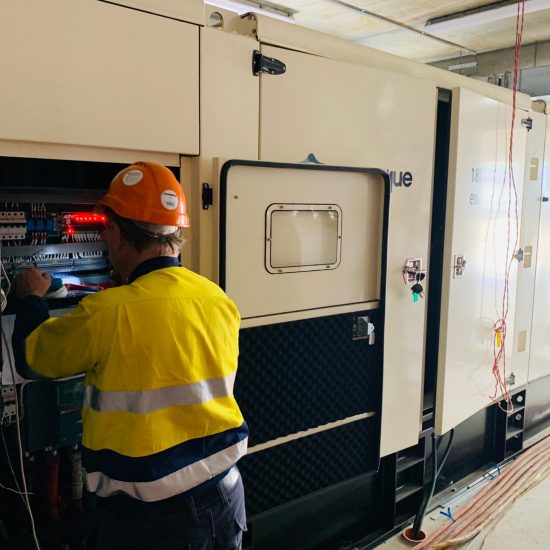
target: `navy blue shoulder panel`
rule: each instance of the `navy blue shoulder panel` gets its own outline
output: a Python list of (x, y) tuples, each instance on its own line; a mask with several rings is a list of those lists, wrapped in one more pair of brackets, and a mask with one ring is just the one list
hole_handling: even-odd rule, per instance
[(145, 482), (157, 480), (185, 467), (217, 453), (245, 439), (248, 435), (248, 428), (245, 421), (241, 426), (215, 435), (190, 440), (153, 455), (141, 457), (129, 457), (108, 449), (104, 449), (97, 451), (82, 447), (83, 466), (88, 473), (100, 471), (112, 479), (129, 482)]
[(135, 268), (128, 278), (128, 283), (130, 284), (138, 278), (153, 271), (170, 267), (177, 267), (181, 265), (177, 258), (169, 256), (161, 256), (159, 257), (155, 257), (144, 261)]

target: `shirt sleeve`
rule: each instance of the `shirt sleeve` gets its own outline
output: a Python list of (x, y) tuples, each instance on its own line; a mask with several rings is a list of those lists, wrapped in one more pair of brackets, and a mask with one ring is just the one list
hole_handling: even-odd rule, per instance
[[(20, 301), (18, 307), (12, 342), (16, 359), (16, 368), (19, 373), (27, 378), (35, 378), (39, 375), (50, 378), (59, 378), (71, 376), (91, 370), (95, 365), (94, 341), (90, 329), (92, 315), (82, 300), (74, 310), (58, 318), (49, 318), (45, 301), (38, 297), (28, 297)], [(40, 300), (44, 304), (38, 304), (35, 300)]]
[(45, 299), (32, 295), (23, 298), (16, 301), (16, 316), (12, 338), (12, 346), (15, 362), (16, 371), (23, 377), (27, 379), (34, 379), (41, 378), (37, 373), (32, 371), (27, 364), (25, 357), (25, 340), (30, 333), (37, 327), (49, 318), (49, 310)]

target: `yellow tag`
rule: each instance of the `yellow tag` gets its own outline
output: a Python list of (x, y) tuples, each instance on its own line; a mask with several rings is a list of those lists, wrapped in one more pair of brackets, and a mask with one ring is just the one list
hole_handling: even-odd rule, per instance
[(501, 346), (501, 333), (500, 331), (496, 331), (496, 344), (497, 348), (500, 348)]

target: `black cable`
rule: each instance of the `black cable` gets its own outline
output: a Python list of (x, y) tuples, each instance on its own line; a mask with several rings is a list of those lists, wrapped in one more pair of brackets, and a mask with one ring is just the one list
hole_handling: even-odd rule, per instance
[(412, 531), (412, 537), (414, 540), (418, 540), (420, 534), (423, 518), (432, 495), (434, 491), (437, 478), (437, 436), (434, 431), (431, 435), (432, 439), (432, 480), (430, 486), (425, 488), (420, 506), (414, 521)]
[(449, 454), (454, 436), (454, 428), (450, 432), (450, 437), (438, 468), (437, 451), (437, 442), (438, 436), (434, 433), (431, 434), (432, 440), (432, 479), (428, 490), (425, 489), (422, 501), (414, 521), (412, 531), (412, 538), (418, 540), (421, 530), (422, 522), (430, 501), (433, 495), (438, 477), (442, 469)]
[(450, 451), (454, 436), (455, 431), (453, 427), (450, 432), (449, 440), (448, 441), (447, 446), (442, 457), (440, 461), (439, 467), (437, 471), (437, 478), (438, 478), (445, 463)]

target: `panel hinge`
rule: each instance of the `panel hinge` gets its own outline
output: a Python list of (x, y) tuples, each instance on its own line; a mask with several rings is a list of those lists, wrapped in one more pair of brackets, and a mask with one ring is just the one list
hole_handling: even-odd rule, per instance
[(466, 268), (467, 261), (466, 260), (462, 254), (459, 254), (454, 256), (453, 274), (453, 278), (455, 278), (462, 277)]
[(521, 120), (521, 125), (529, 131), (532, 129), (533, 125), (533, 119), (530, 117), (529, 117)]
[(267, 57), (262, 55), (260, 51), (256, 50), (253, 52), (252, 69), (253, 73), (256, 77), (261, 73), (267, 73), (273, 75), (278, 75), (282, 74), (286, 72), (286, 65), (282, 62), (274, 58)]
[(208, 183), (203, 183), (202, 186), (202, 209), (207, 210), (212, 204), (213, 206), (213, 191), (211, 187), (210, 187)]

